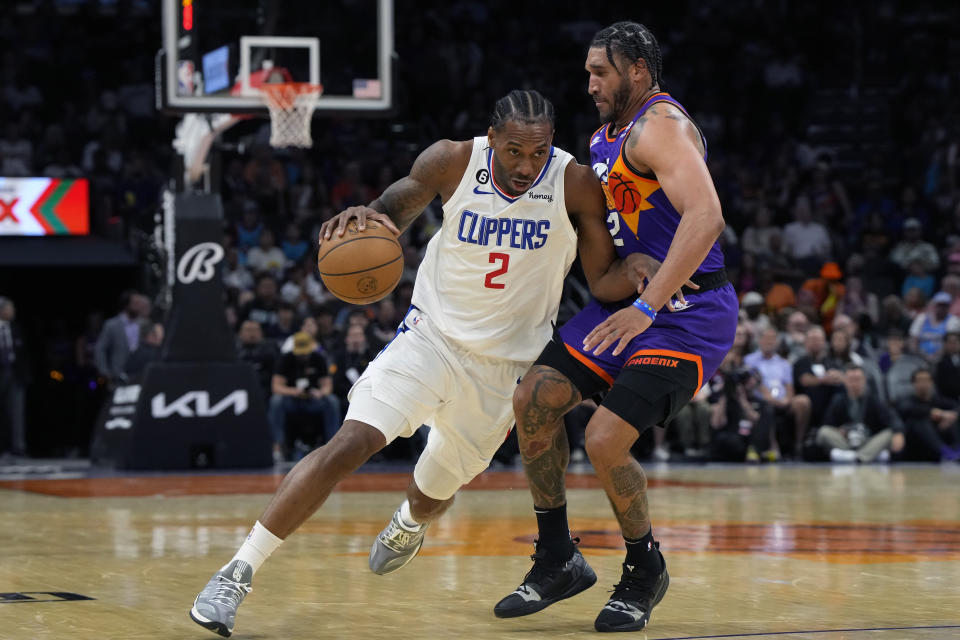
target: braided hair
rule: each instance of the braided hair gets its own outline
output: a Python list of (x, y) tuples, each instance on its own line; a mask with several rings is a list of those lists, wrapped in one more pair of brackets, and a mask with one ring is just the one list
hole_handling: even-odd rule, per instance
[(654, 35), (648, 28), (641, 24), (627, 21), (620, 21), (597, 32), (590, 44), (590, 48), (603, 48), (611, 65), (617, 68), (613, 55), (616, 51), (628, 60), (631, 64), (640, 59), (644, 60), (651, 76), (652, 85), (662, 85), (662, 59), (659, 45)]
[(524, 124), (533, 124), (546, 121), (553, 128), (555, 124), (554, 105), (536, 90), (514, 90), (497, 101), (491, 120), (491, 127), (499, 132), (508, 121), (514, 121)]

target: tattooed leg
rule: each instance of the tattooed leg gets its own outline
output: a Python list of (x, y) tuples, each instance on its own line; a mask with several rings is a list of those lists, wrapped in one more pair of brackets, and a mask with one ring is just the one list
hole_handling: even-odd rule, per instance
[(618, 520), (624, 537), (634, 539), (644, 536), (650, 529), (651, 525), (646, 491), (648, 482), (642, 469), (629, 451), (639, 435), (635, 428), (604, 407), (600, 407), (591, 419), (587, 427), (586, 438), (587, 453), (604, 488)]
[(546, 509), (562, 506), (565, 502), (564, 475), (569, 462), (570, 452), (562, 416), (580, 402), (580, 393), (569, 379), (551, 367), (536, 365), (526, 374), (516, 391), (513, 398), (519, 447), (535, 506)]

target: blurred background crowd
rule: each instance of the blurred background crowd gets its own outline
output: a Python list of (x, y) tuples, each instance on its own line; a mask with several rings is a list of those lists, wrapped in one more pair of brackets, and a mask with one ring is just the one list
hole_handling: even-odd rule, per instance
[[(314, 266), (318, 225), (348, 206), (368, 203), (406, 172), (419, 151), (438, 138), (465, 139), (485, 133), (494, 101), (515, 87), (537, 88), (554, 102), (558, 113), (555, 143), (588, 162), (587, 140), (600, 123), (586, 93), (585, 50), (594, 31), (620, 18), (648, 24), (662, 43), (666, 89), (686, 106), (709, 140), (709, 162), (728, 225), (720, 241), (743, 308), (736, 344), (723, 367), (670, 427), (640, 441), (636, 454), (655, 458), (763, 462), (791, 459), (850, 461), (960, 460), (957, 405), (960, 400), (960, 129), (954, 116), (960, 109), (960, 6), (931, 2), (830, 3), (751, 0), (680, 2), (624, 15), (580, 3), (559, 3), (549, 11), (508, 4), (454, 1), (396, 10), (397, 110), (390, 119), (315, 118), (313, 149), (277, 151), (268, 146), (269, 123), (257, 119), (239, 124), (222, 153), (220, 185), (224, 206), (228, 320), (241, 358), (256, 367), (269, 402), (275, 460), (294, 458), (331, 435), (345, 410), (349, 385), (390, 338), (409, 303), (417, 264), (442, 215), (435, 201), (403, 236), (406, 276), (390, 298), (369, 307), (346, 306), (325, 291)], [(160, 194), (171, 175), (174, 120), (154, 111), (153, 50), (141, 42), (160, 42), (158, 3), (143, 1), (14, 1), (0, 16), (0, 176), (89, 177), (93, 235), (125, 244), (143, 266), (120, 280), (90, 283), (91, 294), (60, 309), (0, 290), (0, 365), (1, 450), (17, 455), (85, 455), (93, 421), (108, 389), (134, 377), (160, 353), (165, 308), (148, 241), (158, 220)], [(560, 322), (586, 302), (584, 281), (576, 268), (567, 281)], [(582, 427), (594, 404), (591, 399), (568, 418), (574, 459), (582, 459)], [(383, 455), (403, 459), (414, 455), (418, 442), (403, 442)], [(312, 372), (307, 390), (292, 384), (308, 368)], [(507, 442), (499, 458), (510, 462), (514, 453)], [(70, 28), (79, 13), (86, 28)]]

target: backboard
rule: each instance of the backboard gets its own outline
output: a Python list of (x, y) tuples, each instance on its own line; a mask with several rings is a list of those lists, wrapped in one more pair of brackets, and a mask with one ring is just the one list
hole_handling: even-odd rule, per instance
[(162, 44), (157, 56), (157, 107), (168, 113), (265, 113), (267, 109), (258, 86), (266, 82), (306, 82), (324, 85), (315, 113), (334, 112), (384, 112), (392, 108), (393, 0), (163, 0)]

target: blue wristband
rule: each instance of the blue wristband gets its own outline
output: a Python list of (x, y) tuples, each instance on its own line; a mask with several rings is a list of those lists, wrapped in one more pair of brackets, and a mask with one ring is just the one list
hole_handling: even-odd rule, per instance
[(639, 309), (649, 317), (650, 317), (651, 321), (655, 320), (657, 315), (657, 311), (650, 305), (641, 299), (639, 298), (632, 303), (635, 308)]

